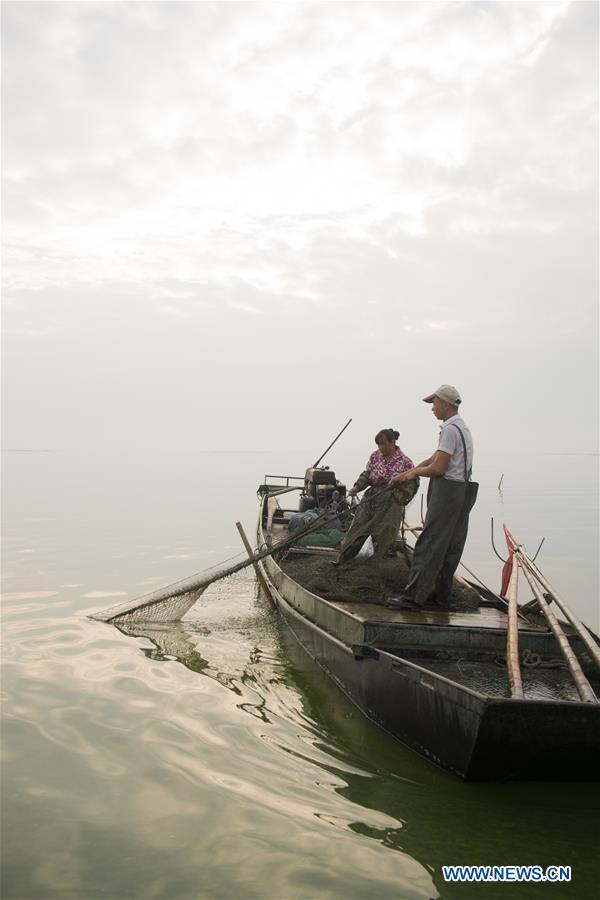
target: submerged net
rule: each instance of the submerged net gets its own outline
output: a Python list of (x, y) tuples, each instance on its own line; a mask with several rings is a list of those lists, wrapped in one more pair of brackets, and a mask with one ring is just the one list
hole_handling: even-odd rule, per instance
[[(252, 564), (253, 560), (242, 552), (216, 565), (194, 575), (137, 598), (122, 602), (90, 616), (91, 619), (116, 623), (168, 623), (178, 621), (185, 615), (207, 588), (212, 583)], [(237, 559), (239, 563), (225, 568), (223, 564)]]
[(166, 623), (178, 621), (187, 613), (202, 594), (208, 585), (178, 594), (171, 593), (167, 596), (164, 596), (164, 589), (160, 592), (163, 596), (156, 597), (152, 594), (134, 601), (130, 601), (92, 615), (91, 618), (106, 622), (121, 623)]

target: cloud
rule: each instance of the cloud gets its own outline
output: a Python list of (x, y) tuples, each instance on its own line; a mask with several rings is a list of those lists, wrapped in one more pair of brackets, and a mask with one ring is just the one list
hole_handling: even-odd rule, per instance
[(248, 304), (237, 302), (230, 302), (230, 307), (241, 312), (253, 315), (263, 315), (264, 311), (255, 306)]
[[(58, 222), (88, 226), (89, 243), (97, 242), (97, 227), (116, 241), (178, 233), (189, 244), (191, 230), (214, 237), (227, 224), (250, 220), (255, 231), (268, 214), (288, 219), (290, 233), (326, 213), (343, 229), (397, 214), (410, 234), (420, 231), (425, 211), (447, 194), (442, 173), (471, 168), (480, 146), (495, 146), (503, 126), (490, 117), (488, 100), (518, 96), (510, 88), (511, 80), (525, 81), (532, 74), (531, 47), (551, 40), (552, 29), (565, 18), (565, 4), (534, 4), (519, 12), (502, 3), (488, 8), (473, 4), (391, 4), (370, 9), (350, 3), (346, 20), (336, 7), (287, 4), (280, 12), (272, 5), (241, 5), (173, 4), (134, 5), (54, 4), (51, 11), (36, 3), (11, 6), (5, 16), (7, 85), (5, 107), (10, 136), (5, 154), (9, 215)], [(544, 129), (529, 129), (531, 109), (514, 112), (510, 137), (526, 129), (544, 161), (550, 152)], [(15, 77), (24, 56), (30, 64), (26, 76)], [(420, 178), (415, 169), (412, 160), (420, 160)], [(110, 34), (111, 54), (103, 52)]]
[[(585, 361), (572, 372), (590, 382), (597, 288), (597, 10), (586, 3), (398, 3), (360, 4), (64, 3), (3, 4), (5, 319), (10, 371), (33, 408), (47, 400), (36, 421), (50, 423), (50, 386), (58, 404), (63, 390), (90, 423), (97, 405), (106, 416), (126, 398), (147, 414), (158, 404), (174, 429), (194, 401), (192, 386), (204, 378), (224, 396), (245, 365), (256, 385), (268, 378), (265, 347), (285, 346), (289, 359), (327, 358), (328, 377), (359, 397), (359, 369), (380, 374), (398, 356), (410, 368), (436, 365), (433, 381), (448, 380), (438, 368), (459, 349), (468, 375), (470, 360), (501, 358), (507, 347), (525, 349), (534, 343), (547, 366), (556, 358)], [(18, 421), (25, 404), (13, 400), (11, 418)], [(35, 381), (42, 357), (49, 377)], [(62, 377), (55, 360), (80, 377)]]

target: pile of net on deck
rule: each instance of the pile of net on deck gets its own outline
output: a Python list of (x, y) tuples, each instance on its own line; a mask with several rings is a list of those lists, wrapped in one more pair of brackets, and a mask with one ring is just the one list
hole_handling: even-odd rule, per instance
[[(408, 577), (409, 565), (402, 550), (398, 550), (396, 556), (388, 558), (357, 558), (342, 566), (338, 567), (332, 566), (333, 554), (326, 554), (327, 558), (320, 558), (315, 554), (308, 557), (295, 559), (291, 557), (281, 560), (280, 565), (289, 576), (313, 593), (332, 601), (371, 603), (381, 603), (391, 597), (396, 597), (401, 594)], [(477, 608), (479, 601), (477, 593), (467, 585), (455, 582), (449, 607), (454, 610), (465, 611)]]

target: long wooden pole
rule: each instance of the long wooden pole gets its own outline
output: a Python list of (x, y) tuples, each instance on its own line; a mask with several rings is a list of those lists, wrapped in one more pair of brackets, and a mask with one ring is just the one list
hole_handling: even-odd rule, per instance
[(581, 638), (594, 662), (600, 669), (600, 648), (586, 627), (553, 589), (549, 584), (533, 561), (521, 549), (521, 556), (526, 566), (537, 580), (551, 597)]
[[(135, 599), (94, 614), (90, 618), (106, 622), (117, 621), (135, 612), (145, 609), (153, 609), (154, 613), (149, 621), (162, 622), (177, 621), (181, 614), (171, 617), (168, 608), (170, 600), (195, 590), (200, 593), (212, 583), (234, 574), (272, 554), (291, 547), (300, 538), (319, 529), (330, 513), (326, 510), (304, 528), (300, 529), (281, 541), (254, 554), (249, 558), (209, 576), (200, 573)], [(156, 614), (159, 604), (164, 605), (164, 614)]]
[[(252, 564), (259, 582), (265, 593), (274, 606), (275, 602), (267, 582), (259, 568), (258, 564), (255, 560)], [(243, 543), (248, 554), (249, 558), (253, 558), (254, 554), (253, 548), (249, 542), (242, 525), (239, 521), (235, 523)]]
[(516, 558), (537, 600), (541, 610), (559, 644), (560, 649), (566, 661), (579, 694), (583, 702), (597, 703), (598, 700), (575, 655), (557, 619), (542, 594), (532, 575), (523, 560), (517, 546), (514, 552)]
[(519, 660), (518, 635), (518, 620), (517, 616), (518, 608), (517, 600), (518, 588), (518, 565), (514, 564), (514, 558), (509, 588), (508, 622), (506, 652), (508, 678), (512, 698), (520, 699), (524, 697)]

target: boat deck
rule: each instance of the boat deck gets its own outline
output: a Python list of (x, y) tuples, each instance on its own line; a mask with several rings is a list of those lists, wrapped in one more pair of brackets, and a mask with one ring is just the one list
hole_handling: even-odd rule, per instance
[[(384, 622), (402, 624), (441, 625), (454, 625), (463, 627), (506, 628), (506, 611), (499, 609), (481, 607), (465, 612), (454, 610), (414, 610), (398, 611), (388, 608), (376, 595), (372, 597), (365, 597), (363, 604), (350, 596), (347, 602), (328, 598), (328, 602), (362, 622)], [(273, 516), (277, 504), (270, 500), (268, 521), (264, 532), (267, 543), (275, 543), (289, 536), (288, 522), (295, 511), (283, 509), (284, 517), (276, 521)], [(334, 560), (339, 552), (337, 548), (317, 546), (304, 546), (291, 549), (289, 556), (306, 562), (307, 566), (318, 560)], [(467, 588), (479, 600), (480, 594), (461, 577), (456, 575), (456, 581)], [(526, 622), (519, 621), (519, 628), (529, 627)], [(281, 566), (286, 569), (285, 562)], [(542, 626), (539, 630), (546, 631)]]
[[(495, 699), (508, 699), (511, 695), (506, 669), (498, 662), (494, 663), (485, 659), (460, 656), (459, 658), (445, 660), (420, 658), (416, 660), (421, 667), (437, 675), (476, 691), (487, 697)], [(523, 664), (521, 668), (522, 685), (525, 699), (578, 702), (580, 698), (577, 689), (567, 668), (557, 660), (557, 664), (552, 666), (529, 665)], [(590, 681), (596, 692), (600, 692), (600, 680), (591, 672)]]
[[(421, 610), (394, 610), (386, 606), (375, 596), (360, 602), (352, 598), (345, 602), (341, 600), (327, 600), (329, 604), (364, 625), (376, 625), (380, 624), (472, 628), (506, 630), (507, 617), (505, 610), (483, 605), (468, 611), (427, 609)], [(289, 534), (288, 524), (291, 511), (285, 510), (285, 518), (281, 521), (274, 521), (272, 515), (273, 509), (272, 505), (265, 535), (269, 543), (281, 540)], [(314, 546), (293, 550), (295, 558), (303, 557), (308, 566), (312, 560), (327, 558), (335, 558), (338, 549)], [(521, 631), (547, 633), (548, 629), (543, 625), (538, 625), (519, 620), (518, 626)]]
[[(289, 602), (318, 625), (348, 645), (366, 645), (401, 649), (436, 647), (454, 651), (472, 652), (477, 649), (494, 654), (505, 652), (507, 617), (505, 609), (496, 607), (470, 585), (481, 605), (468, 610), (451, 609), (393, 610), (376, 596), (363, 598), (326, 598), (311, 593), (308, 585), (303, 585), (301, 574), (296, 565), (293, 576), (287, 569), (285, 561), (279, 563), (266, 561), (270, 575), (278, 586), (285, 582), (284, 593)], [(557, 656), (558, 647), (546, 623), (518, 619), (518, 629), (522, 639), (522, 649), (532, 653), (542, 653), (546, 658)], [(311, 568), (335, 557), (336, 550), (318, 547), (306, 548), (292, 553), (296, 562)], [(263, 533), (268, 542), (277, 542), (287, 535), (289, 511), (285, 510), (285, 518), (280, 522), (273, 521), (271, 509), (268, 526)], [(562, 623), (565, 634), (575, 646), (579, 647), (580, 641), (568, 623)], [(463, 585), (469, 584), (461, 579)]]
[[(402, 625), (437, 626), (451, 626), (463, 628), (506, 629), (507, 615), (501, 610), (489, 607), (482, 607), (466, 612), (438, 610), (393, 610), (375, 601), (366, 603), (330, 601), (337, 609), (350, 614), (363, 624), (390, 623)], [(520, 630), (546, 633), (548, 629), (543, 626), (532, 624), (519, 620), (518, 625)]]

